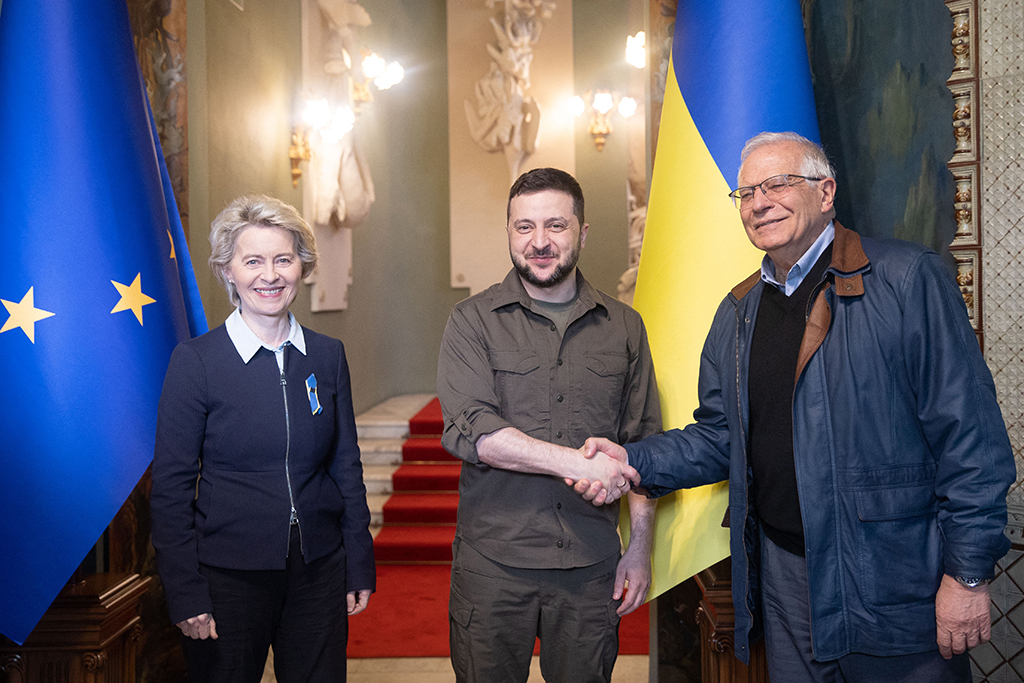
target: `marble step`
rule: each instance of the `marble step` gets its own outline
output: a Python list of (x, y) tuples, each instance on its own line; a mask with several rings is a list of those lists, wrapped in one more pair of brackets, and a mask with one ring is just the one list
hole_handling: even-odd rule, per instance
[(434, 398), (434, 394), (413, 394), (393, 397), (357, 416), (356, 418), (357, 434), (360, 440), (372, 438), (387, 439), (398, 439), (407, 437), (409, 433), (409, 419), (415, 415)]
[(393, 465), (370, 465), (368, 466), (364, 464), (363, 473), (364, 484), (368, 495), (389, 495), (394, 491), (392, 477), (398, 467)]
[(362, 438), (358, 443), (361, 455), (361, 461), (364, 466), (396, 466), (402, 463), (402, 448), (406, 438)]

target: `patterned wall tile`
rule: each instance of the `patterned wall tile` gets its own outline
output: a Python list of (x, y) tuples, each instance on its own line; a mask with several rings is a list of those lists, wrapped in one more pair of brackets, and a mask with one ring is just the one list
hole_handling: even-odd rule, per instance
[[(982, 79), (1022, 73), (1022, 65), (1020, 57), (1021, 45), (1021, 38), (1024, 34), (1024, 4), (1017, 0), (982, 0), (980, 23), (980, 63)], [(1018, 43), (1013, 43), (1014, 38)]]
[[(1020, 132), (1024, 115), (1024, 70), (1021, 65), (1024, 46), (1024, 0), (982, 0), (980, 10), (980, 46), (982, 167), (983, 272), (984, 276), (983, 302), (986, 358), (993, 372), (997, 391), (1016, 457), (1019, 473), (1024, 471), (1024, 135)], [(1009, 496), (1010, 505), (1024, 509), (1024, 484), (1019, 477)]]

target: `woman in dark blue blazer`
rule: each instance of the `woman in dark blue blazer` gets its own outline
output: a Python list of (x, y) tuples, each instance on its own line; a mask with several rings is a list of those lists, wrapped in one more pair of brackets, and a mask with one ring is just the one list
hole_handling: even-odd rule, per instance
[(342, 342), (299, 326), (289, 309), (303, 278), (313, 270), (317, 256), (313, 232), (294, 208), (268, 196), (250, 196), (237, 199), (214, 220), (211, 229), (211, 268), (237, 307), (221, 327), (178, 346), (171, 357), (159, 406), (152, 488), (153, 543), (172, 621), (183, 631), (190, 681), (260, 681), (271, 644), (278, 682), (344, 681), (348, 616), (364, 610), (375, 585), (372, 539), (355, 427), (348, 368)]

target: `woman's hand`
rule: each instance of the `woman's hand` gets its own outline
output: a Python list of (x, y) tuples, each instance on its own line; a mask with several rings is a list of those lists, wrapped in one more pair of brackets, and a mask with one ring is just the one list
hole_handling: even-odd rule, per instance
[(347, 592), (347, 611), (349, 616), (357, 614), (364, 610), (367, 607), (371, 592), (368, 588), (363, 590)]
[(214, 617), (209, 612), (204, 614), (192, 617), (176, 624), (185, 636), (195, 639), (203, 640), (209, 638), (218, 639)]

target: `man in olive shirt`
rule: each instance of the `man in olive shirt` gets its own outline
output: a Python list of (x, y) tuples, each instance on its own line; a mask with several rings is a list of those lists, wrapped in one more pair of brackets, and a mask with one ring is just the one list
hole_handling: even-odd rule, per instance
[(642, 604), (650, 582), (650, 549), (654, 504), (639, 495), (628, 494), (631, 522), (630, 544), (620, 559), (617, 504), (596, 507), (582, 500), (563, 480), (590, 467), (605, 472), (621, 497), (636, 473), (613, 459), (584, 460), (577, 450), (592, 433), (624, 444), (659, 431), (662, 418), (643, 321), (633, 309), (591, 287), (575, 266), (587, 235), (582, 192), (574, 177), (550, 167), (523, 174), (511, 188), (507, 212), (510, 252), (514, 266), (503, 282), (458, 304), (450, 315), (439, 356), (438, 391), (445, 420), (442, 442), (448, 451), (463, 460), (457, 533), (454, 545), (450, 605), (450, 638), (452, 663), (459, 681), (527, 681), (535, 637), (541, 639), (540, 662), (545, 681), (609, 681), (618, 649), (618, 620)]

